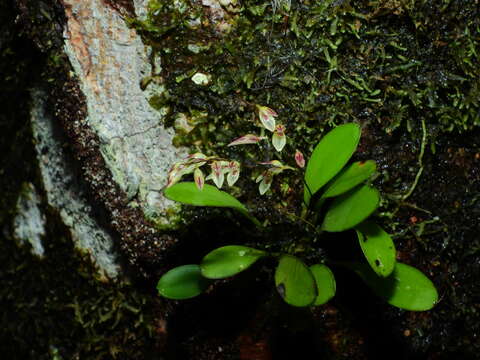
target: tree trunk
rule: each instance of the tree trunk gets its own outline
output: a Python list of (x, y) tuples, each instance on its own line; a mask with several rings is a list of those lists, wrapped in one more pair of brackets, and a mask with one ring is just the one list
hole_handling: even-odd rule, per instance
[[(117, 352), (121, 350), (123, 358), (144, 358), (153, 346), (161, 346), (165, 334), (163, 321), (164, 313), (152, 297), (130, 285), (130, 277), (144, 279), (161, 270), (164, 253), (177, 241), (157, 228), (168, 228), (170, 222), (164, 215), (173, 205), (160, 194), (169, 168), (185, 151), (172, 146), (172, 131), (164, 128), (159, 114), (147, 102), (147, 93), (140, 88), (142, 78), (151, 72), (148, 47), (144, 46), (136, 32), (128, 27), (125, 18), (145, 11), (145, 2), (89, 0), (43, 1), (15, 0), (0, 4), (2, 34), (0, 38), (2, 86), (6, 93), (2, 100), (1, 170), (5, 175), (0, 181), (6, 197), (1, 201), (0, 223), (6, 243), (2, 257), (2, 275), (15, 274), (5, 285), (9, 292), (0, 296), (7, 305), (2, 322), (17, 325), (2, 327), (1, 351), (9, 358), (60, 358), (64, 356), (86, 358), (94, 355), (118, 358)], [(19, 316), (19, 306), (31, 309)], [(12, 240), (21, 246), (21, 250), (10, 247)], [(36, 340), (32, 344), (23, 343), (29, 337)], [(149, 282), (146, 289), (153, 290), (155, 284)], [(104, 325), (109, 331), (100, 330)]]
[[(169, 225), (164, 215), (173, 204), (163, 197), (160, 191), (165, 184), (168, 169), (184, 151), (172, 146), (173, 132), (163, 127), (161, 115), (147, 104), (147, 93), (140, 88), (141, 79), (151, 72), (148, 49), (134, 30), (129, 28), (124, 18), (146, 11), (143, 2), (112, 2), (99, 0), (83, 1), (66, 0), (53, 6), (42, 2), (38, 4), (18, 1), (22, 20), (33, 27), (31, 16), (42, 18), (36, 11), (49, 11), (56, 28), (47, 35), (56, 37), (48, 41), (59, 45), (44, 50), (48, 57), (57, 59), (61, 63), (53, 68), (41, 69), (55, 78), (36, 81), (31, 88), (31, 121), (41, 179), (48, 204), (59, 212), (63, 222), (70, 230), (77, 248), (89, 252), (104, 277), (116, 278), (119, 274), (120, 268), (114, 243), (121, 244), (130, 263), (139, 265), (143, 260), (137, 258), (155, 256), (174, 240), (161, 234), (144, 219), (155, 217), (157, 224)], [(100, 206), (105, 210), (100, 218), (97, 210)], [(31, 199), (36, 199), (34, 187), (32, 191)], [(42, 248), (38, 240), (34, 248)], [(64, 147), (66, 141), (73, 151)], [(16, 220), (22, 222), (22, 214)], [(19, 228), (30, 227), (26, 223)], [(42, 223), (38, 218), (34, 224)], [(54, 82), (53, 86), (44, 81)]]
[[(247, 228), (238, 219), (207, 218), (180, 232), (171, 230), (183, 220), (177, 206), (162, 195), (169, 168), (189, 150), (173, 146), (174, 130), (163, 125), (164, 115), (150, 105), (149, 99), (162, 88), (151, 79), (158, 75), (162, 64), (128, 22), (146, 16), (149, 0), (11, 0), (0, 2), (0, 88), (5, 89), (0, 101), (0, 187), (4, 190), (0, 205), (0, 227), (4, 247), (0, 255), (0, 302), (5, 305), (0, 320), (0, 352), (12, 359), (230, 359), (302, 358), (303, 349), (309, 358), (405, 358), (424, 355), (433, 360), (462, 350), (467, 358), (480, 350), (474, 334), (478, 329), (477, 281), (479, 272), (477, 225), (480, 211), (478, 104), (475, 94), (479, 87), (473, 59), (477, 59), (478, 16), (467, 14), (477, 32), (475, 37), (449, 23), (444, 38), (422, 38), (435, 21), (434, 11), (462, 7), (462, 1), (446, 1), (446, 5), (423, 6), (417, 17), (409, 2), (386, 1), (357, 3), (372, 11), (367, 16), (343, 1), (330, 1), (330, 7), (349, 10), (341, 15), (351, 21), (338, 32), (334, 14), (330, 30), (340, 41), (324, 43), (324, 52), (311, 55), (326, 58), (318, 68), (328, 74), (328, 83), (314, 100), (314, 108), (335, 99), (342, 117), (352, 117), (363, 126), (359, 160), (375, 158), (380, 173), (376, 181), (384, 197), (389, 204), (380, 215), (395, 232), (398, 259), (419, 266), (435, 282), (443, 299), (430, 313), (399, 312), (376, 299), (361, 285), (339, 284), (339, 300), (304, 312), (284, 305), (270, 285), (273, 271), (262, 265), (260, 271), (217, 283), (202, 298), (179, 304), (160, 299), (155, 290), (156, 280), (169, 268), (191, 261), (198, 261), (207, 249), (236, 241), (246, 243), (245, 234), (261, 245), (267, 236), (274, 250), (285, 237), (303, 237), (282, 222), (285, 216), (273, 206), (277, 194), (259, 200), (254, 187), (255, 210), (273, 225), (268, 235)], [(446, 53), (446, 38), (457, 46), (462, 62), (431, 59), (433, 63), (407, 62), (412, 38), (429, 44), (424, 56)], [(299, 56), (293, 46), (280, 55), (280, 68), (262, 78), (259, 94), (276, 80), (288, 93), (297, 79), (283, 72)], [(223, 9), (233, 5), (232, 17), (240, 14), (237, 1), (204, 0), (191, 2), (220, 23), (218, 33), (229, 26)], [(363, 82), (362, 73), (377, 39), (382, 48), (381, 72), (373, 76), (382, 85), (375, 91)], [(365, 58), (335, 53), (346, 36), (356, 45), (360, 29), (371, 26), (365, 43), (357, 46), (365, 50)], [(249, 3), (251, 14), (260, 18), (266, 8), (282, 12), (282, 6), (309, 7), (311, 2), (274, 1), (257, 6)], [(395, 88), (399, 69), (415, 70), (422, 65), (431, 70), (411, 76), (411, 89)], [(444, 132), (443, 115), (465, 114), (450, 125), (469, 130), (461, 135)], [(296, 16), (283, 16), (281, 30), (297, 34)], [(466, 93), (447, 92), (447, 79), (462, 85)], [(411, 105), (423, 122), (407, 119), (403, 109)], [(382, 109), (378, 99), (394, 92), (398, 97)], [(406, 64), (389, 68), (383, 64), (393, 58)], [(217, 104), (238, 107), (235, 96)], [(357, 105), (342, 93), (350, 89), (356, 96)], [(458, 323), (469, 324), (457, 340)], [(442, 84), (436, 91), (426, 91), (435, 80)], [(340, 278), (357, 283), (340, 269)], [(338, 74), (336, 86), (330, 82), (330, 75)], [(440, 109), (441, 101), (455, 104)], [(337, 65), (337, 55), (348, 58)], [(385, 56), (392, 49), (403, 53)], [(322, 128), (331, 120), (322, 117)], [(451, 67), (460, 73), (445, 73)], [(315, 77), (307, 74), (305, 84)]]

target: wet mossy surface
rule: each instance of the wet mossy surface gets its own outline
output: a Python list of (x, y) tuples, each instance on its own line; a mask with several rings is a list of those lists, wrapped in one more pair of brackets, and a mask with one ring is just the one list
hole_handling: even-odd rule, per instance
[[(168, 254), (155, 259), (155, 251), (126, 244), (123, 250), (144, 259), (142, 266), (132, 265), (148, 279), (130, 284), (103, 285), (93, 277), (93, 269), (83, 256), (74, 252), (65, 230), (52, 210), (46, 210), (49, 215), (46, 260), (38, 260), (9, 240), (4, 240), (0, 271), (4, 288), (0, 295), (6, 311), (2, 312), (0, 349), (14, 359), (53, 358), (56, 351), (62, 358), (177, 359), (285, 359), (318, 357), (328, 359), (419, 359), (476, 358), (479, 350), (478, 279), (480, 275), (480, 241), (476, 233), (480, 216), (480, 134), (478, 124), (478, 10), (472, 1), (390, 1), (364, 2), (328, 1), (316, 6), (313, 2), (293, 2), (288, 12), (279, 8), (275, 16), (268, 5), (246, 1), (251, 10), (230, 14), (235, 31), (244, 30), (252, 41), (244, 48), (241, 37), (227, 36), (233, 47), (222, 54), (186, 53), (186, 41), (212, 43), (212, 32), (198, 33), (181, 27), (161, 34), (144, 27), (144, 38), (157, 48), (165, 66), (146, 81), (164, 83), (171, 97), (151, 99), (153, 105), (170, 105), (171, 113), (184, 112), (200, 122), (188, 136), (178, 136), (177, 141), (207, 153), (238, 159), (269, 159), (276, 156), (270, 148), (224, 149), (229, 141), (244, 132), (257, 132), (253, 104), (267, 105), (277, 110), (288, 131), (290, 152), (298, 146), (307, 156), (325, 128), (351, 120), (362, 123), (363, 135), (355, 160), (375, 159), (380, 174), (374, 181), (385, 199), (375, 219), (393, 235), (400, 260), (422, 269), (437, 285), (442, 299), (432, 311), (419, 313), (398, 310), (380, 301), (352, 274), (336, 266), (337, 295), (328, 305), (311, 310), (290, 308), (280, 300), (273, 285), (274, 262), (266, 259), (232, 280), (222, 281), (198, 298), (182, 302), (167, 302), (167, 307), (154, 293), (155, 282), (165, 269), (187, 263), (197, 263), (210, 249), (232, 243), (300, 253), (309, 263), (321, 260), (326, 253), (334, 258), (339, 248), (354, 247), (354, 237), (326, 238), (312, 245), (315, 253), (305, 253), (303, 245), (310, 235), (308, 229), (284, 213), (298, 211), (302, 184), (297, 174), (274, 180), (273, 192), (261, 198), (249, 177), (257, 168), (247, 169), (233, 193), (245, 200), (255, 215), (273, 224), (266, 233), (257, 231), (248, 221), (229, 212), (197, 208), (185, 210), (188, 227), (176, 234), (180, 240), (169, 248)], [(11, 16), (2, 33), (1, 69), (12, 76), (1, 80), (17, 103), (2, 101), (2, 134), (1, 183), (6, 195), (0, 203), (0, 225), (7, 225), (22, 181), (37, 181), (32, 144), (18, 139), (29, 138), (27, 90), (33, 80), (27, 75), (43, 62), (60, 58), (39, 55), (29, 41), (47, 39), (28, 32), (24, 43), (11, 29), (16, 29)], [(223, 86), (215, 91), (176, 79), (194, 66), (196, 71), (223, 72)], [(420, 164), (419, 155), (422, 144), (422, 121), (426, 126), (427, 137), (425, 153)], [(421, 167), (423, 171), (411, 195), (404, 199)], [(252, 23), (266, 23), (266, 33), (250, 28)], [(314, 6), (323, 7), (316, 16), (305, 16)], [(303, 33), (309, 21), (314, 32), (308, 39)], [(222, 37), (215, 34), (213, 48), (222, 47)], [(281, 160), (293, 165), (293, 153)], [(337, 69), (329, 68), (336, 56)], [(173, 12), (163, 19), (169, 25)], [(172, 56), (164, 49), (178, 49)], [(209, 117), (197, 116), (208, 110)], [(174, 34), (193, 35), (176, 38)]]
[[(422, 135), (420, 124), (424, 124), (428, 132), (428, 146), (434, 147), (438, 137), (472, 130), (480, 124), (479, 87), (480, 69), (476, 66), (479, 30), (478, 7), (469, 1), (408, 2), (400, 1), (352, 2), (347, 1), (303, 2), (281, 2), (273, 12), (270, 2), (244, 1), (240, 4), (234, 1), (219, 9), (197, 1), (164, 2), (151, 0), (149, 4), (149, 15), (145, 21), (132, 21), (133, 25), (154, 50), (152, 57), (153, 73), (141, 83), (146, 87), (154, 84), (163, 91), (152, 92), (151, 105), (166, 114), (165, 124), (176, 129), (175, 143), (209, 155), (239, 161), (243, 165), (239, 182), (228, 191), (239, 198), (255, 211), (271, 214), (271, 209), (298, 214), (303, 186), (300, 171), (286, 171), (273, 182), (273, 196), (259, 200), (252, 182), (265, 168), (258, 161), (279, 160), (295, 168), (294, 149), (300, 149), (307, 157), (326, 129), (345, 122), (360, 122), (365, 132), (370, 127), (381, 127), (386, 134), (408, 133), (413, 151), (417, 153)], [(257, 145), (226, 147), (232, 140), (247, 133), (271, 135), (260, 128), (256, 108), (257, 104), (270, 106), (280, 114), (277, 121), (286, 125), (287, 146), (280, 154), (264, 141)], [(197, 73), (205, 73), (210, 79), (209, 85), (198, 85), (190, 79)], [(404, 178), (403, 187), (414, 179)]]
[[(273, 264), (259, 265), (237, 280), (220, 284), (212, 292), (179, 305), (172, 318), (174, 343), (179, 354), (199, 354), (203, 359), (248, 358), (245, 352), (261, 358), (321, 357), (331, 359), (351, 358), (442, 359), (459, 353), (465, 359), (475, 358), (478, 349), (479, 313), (475, 280), (480, 275), (478, 245), (475, 230), (479, 215), (479, 84), (479, 5), (469, 1), (359, 1), (292, 2), (288, 9), (280, 5), (274, 13), (269, 2), (245, 1), (224, 6), (212, 15), (212, 8), (195, 1), (165, 2), (151, 0), (148, 20), (132, 23), (162, 62), (142, 84), (145, 88), (154, 83), (162, 89), (150, 99), (151, 105), (168, 114), (164, 123), (177, 129), (176, 143), (212, 155), (241, 161), (246, 165), (237, 186), (226, 190), (243, 200), (257, 217), (268, 222), (268, 230), (260, 233), (230, 214), (225, 221), (222, 211), (193, 209), (184, 214), (190, 229), (179, 235), (181, 239), (172, 259), (172, 266), (198, 262), (210, 249), (227, 244), (244, 244), (264, 249), (294, 253), (313, 264), (328, 257), (359, 257), (353, 234), (319, 239), (290, 213), (299, 215), (303, 185), (298, 172), (278, 176), (267, 196), (260, 197), (253, 180), (260, 169), (254, 162), (277, 159), (294, 166), (293, 152), (298, 147), (307, 157), (325, 129), (348, 121), (362, 124), (362, 138), (354, 160), (375, 159), (379, 172), (373, 183), (381, 190), (384, 201), (374, 217), (395, 239), (399, 260), (419, 268), (431, 278), (439, 289), (441, 300), (432, 311), (419, 313), (396, 310), (378, 299), (353, 275), (335, 266), (338, 293), (330, 305), (310, 311), (287, 308), (279, 302), (272, 283)], [(255, 104), (270, 106), (280, 114), (277, 120), (287, 126), (288, 145), (281, 155), (266, 145), (227, 148), (226, 144), (243, 134), (260, 133)], [(208, 75), (209, 85), (196, 85), (190, 78), (198, 72)], [(251, 321), (236, 318), (240, 306)], [(461, 321), (468, 324), (466, 331), (460, 328)], [(221, 354), (222, 346), (230, 352)]]
[(126, 282), (106, 283), (100, 282), (95, 276), (98, 270), (93, 267), (87, 254), (81, 255), (74, 248), (66, 228), (59, 223), (55, 214), (49, 214), (48, 229), (44, 242), (45, 250), (45, 259), (40, 259), (32, 255), (28, 247), (20, 247), (11, 239), (3, 239), (2, 245), (0, 277), (3, 285), (0, 294), (0, 300), (2, 304), (0, 352), (7, 359), (156, 359), (155, 350), (157, 340), (161, 338), (162, 324), (155, 321), (155, 299), (147, 292), (139, 292), (135, 286)]

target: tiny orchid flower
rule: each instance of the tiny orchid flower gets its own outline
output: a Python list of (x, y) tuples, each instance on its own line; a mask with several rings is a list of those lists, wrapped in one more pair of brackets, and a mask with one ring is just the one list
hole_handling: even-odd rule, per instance
[(200, 168), (196, 168), (194, 172), (194, 180), (196, 185), (199, 190), (203, 190), (203, 188), (205, 180), (203, 173)]
[(275, 125), (275, 129), (274, 133), (272, 137), (272, 144), (277, 151), (280, 153), (286, 144), (285, 127), (286, 126), (279, 124)]
[(166, 186), (167, 188), (173, 185), (178, 182), (181, 178), (182, 176), (180, 173), (181, 167), (183, 167), (184, 166), (176, 162), (169, 171), (167, 177), (167, 184)]
[(168, 173), (167, 182), (166, 188), (170, 187), (179, 181), (184, 175), (189, 174), (193, 172), (197, 169), (202, 166), (207, 162), (207, 158), (204, 154), (200, 153), (195, 153), (189, 155), (184, 159), (174, 164)]
[(275, 175), (280, 173), (285, 170), (293, 170), (295, 169), (291, 167), (283, 164), (279, 161), (277, 160), (274, 160), (266, 162), (261, 162), (258, 164), (264, 165), (268, 165), (271, 167), (267, 170), (270, 172)]
[(185, 161), (188, 164), (196, 164), (198, 168), (199, 167), (203, 165), (207, 162), (208, 158), (207, 156), (202, 153), (198, 153), (200, 152), (188, 155)]
[(259, 187), (259, 191), (262, 196), (270, 187), (273, 180), (273, 176), (278, 174), (285, 170), (295, 170), (292, 167), (284, 165), (280, 161), (276, 160), (265, 162), (258, 163), (262, 165), (267, 165), (270, 167), (256, 178), (256, 183), (260, 183)]
[(266, 171), (262, 177), (262, 180), (260, 181), (259, 188), (259, 193), (262, 195), (266, 193), (271, 186), (273, 179), (273, 174), (270, 173), (270, 171)]
[(278, 115), (274, 110), (269, 108), (265, 106), (257, 105), (257, 108), (259, 113), (259, 117), (262, 124), (265, 128), (272, 132), (274, 132), (275, 128), (275, 119)]
[(186, 159), (205, 159), (208, 157), (202, 153), (198, 152), (197, 153), (189, 154)]
[(278, 160), (274, 160), (270, 161), (264, 162), (259, 162), (259, 164), (264, 165), (268, 165), (272, 167), (281, 167), (284, 165)]
[(225, 176), (224, 177), (225, 173), (222, 165), (223, 165), (221, 161), (213, 161), (211, 165), (210, 164), (212, 171), (208, 178), (213, 180), (216, 186), (220, 189), (223, 185), (224, 180)]
[(295, 155), (295, 159), (296, 163), (300, 168), (304, 168), (305, 166), (305, 159), (302, 153), (297, 149)]
[(229, 186), (233, 186), (235, 184), (239, 177), (240, 173), (240, 164), (236, 161), (231, 161), (230, 163), (229, 161), (228, 169), (227, 182)]
[(257, 136), (253, 134), (247, 134), (237, 139), (236, 139), (227, 145), (227, 146), (231, 146), (247, 144), (255, 144), (267, 138), (263, 136)]

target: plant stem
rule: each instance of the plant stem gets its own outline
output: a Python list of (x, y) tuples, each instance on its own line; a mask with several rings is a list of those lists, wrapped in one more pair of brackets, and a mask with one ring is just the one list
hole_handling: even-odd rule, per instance
[(421, 120), (422, 126), (422, 134), (423, 132), (422, 139), (419, 157), (418, 159), (419, 169), (417, 173), (414, 181), (408, 192), (402, 196), (401, 200), (404, 201), (412, 194), (416, 187), (423, 171), (423, 157), (425, 149), (427, 136), (425, 120), (423, 119)]

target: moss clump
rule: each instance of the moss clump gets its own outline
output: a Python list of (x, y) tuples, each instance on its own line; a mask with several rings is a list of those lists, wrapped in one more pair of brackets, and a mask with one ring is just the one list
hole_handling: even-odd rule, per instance
[(55, 352), (59, 359), (79, 358), (84, 359), (144, 359), (154, 345), (153, 312), (154, 307), (150, 295), (140, 293), (131, 285), (123, 282), (106, 284), (95, 279), (96, 270), (91, 264), (87, 257), (77, 254), (63, 226), (55, 223), (55, 214), (50, 214), (48, 227), (49, 231), (44, 243), (46, 249), (45, 258), (41, 260), (30, 254), (28, 248), (18, 248), (13, 240), (4, 239), (0, 260), (3, 287), (0, 293), (0, 299), (3, 309), (0, 318), (0, 350), (7, 359), (42, 359), (51, 358)]
[[(431, 128), (446, 132), (461, 132), (480, 126), (480, 71), (477, 65), (480, 41), (478, 37), (479, 21), (474, 3), (465, 0), (432, 2), (420, 0), (415, 2), (385, 0), (373, 1), (305, 1), (279, 2), (275, 12), (270, 1), (245, 0), (240, 5), (235, 2), (215, 10), (190, 0), (174, 2), (150, 0), (147, 20), (132, 23), (154, 49), (154, 56), (161, 59), (162, 69), (156, 68), (143, 85), (153, 82), (159, 83), (162, 90), (151, 98), (152, 105), (167, 113), (165, 122), (177, 129), (176, 144), (195, 148), (209, 155), (214, 154), (238, 160), (279, 159), (292, 166), (295, 147), (308, 154), (326, 125), (354, 121), (379, 122), (388, 133), (400, 126), (415, 127), (423, 121)], [(252, 146), (240, 149), (224, 148), (234, 138), (249, 132), (258, 132), (254, 104), (268, 105), (279, 113), (279, 121), (286, 125), (289, 143), (283, 156), (272, 149)], [(190, 78), (200, 71), (212, 79), (208, 85), (196, 85)]]
[[(365, 117), (382, 122), (387, 129), (394, 129), (404, 120), (419, 122), (419, 116), (447, 131), (463, 131), (479, 125), (479, 70), (477, 65), (479, 48), (478, 31), (479, 22), (475, 4), (469, 1), (409, 2), (402, 1), (346, 2), (333, 1), (292, 3), (289, 8), (280, 7), (274, 13), (269, 2), (245, 1), (242, 7), (224, 7), (224, 19), (217, 22), (229, 24), (226, 31), (220, 31), (207, 11), (194, 1), (166, 2), (151, 0), (149, 18), (137, 25), (162, 61), (162, 69), (153, 76), (160, 76), (167, 91), (155, 98), (156, 105), (167, 104), (172, 108), (172, 114), (200, 111), (209, 114), (200, 124), (208, 124), (211, 130), (218, 130), (211, 141), (224, 143), (240, 127), (245, 127), (245, 120), (251, 119), (252, 103), (266, 104), (278, 110), (299, 140), (312, 128), (323, 127), (326, 122), (350, 121)], [(196, 85), (188, 79), (199, 70), (212, 75), (211, 86)]]

